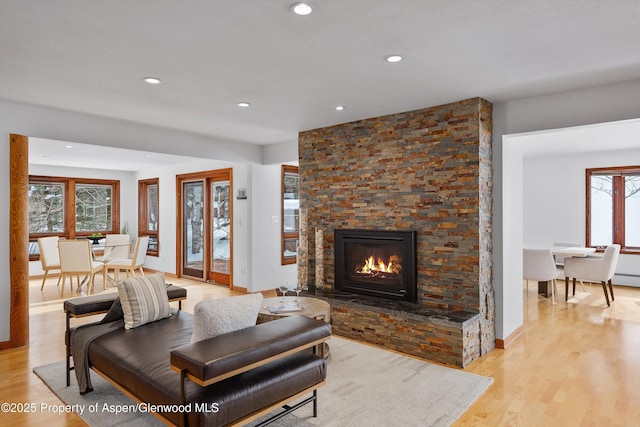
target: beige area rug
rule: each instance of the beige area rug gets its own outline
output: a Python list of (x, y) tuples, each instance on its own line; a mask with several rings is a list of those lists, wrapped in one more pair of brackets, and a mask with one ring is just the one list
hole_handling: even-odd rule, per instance
[(611, 302), (611, 306), (607, 307), (604, 293), (600, 285), (586, 286), (586, 291), (579, 292), (576, 288), (576, 295), (569, 298), (567, 302), (573, 304), (588, 306), (595, 309), (602, 308), (600, 315), (604, 318), (640, 322), (640, 298), (614, 295), (616, 300)]
[[(329, 342), (330, 350), (327, 384), (318, 390), (318, 418), (312, 418), (312, 404), (307, 405), (275, 422), (272, 426), (286, 427), (301, 426), (368, 426), (448, 426), (455, 422), (492, 383), (493, 379), (434, 364), (334, 336)], [(95, 403), (132, 404), (130, 400), (98, 375), (91, 373), (95, 391), (84, 396), (78, 394), (74, 376), (70, 387), (65, 387), (65, 372), (64, 361), (39, 367), (33, 370), (64, 403), (90, 406)], [(163, 424), (149, 414), (130, 413), (117, 418), (111, 414), (92, 413), (86, 411), (81, 417), (91, 426), (154, 426)]]

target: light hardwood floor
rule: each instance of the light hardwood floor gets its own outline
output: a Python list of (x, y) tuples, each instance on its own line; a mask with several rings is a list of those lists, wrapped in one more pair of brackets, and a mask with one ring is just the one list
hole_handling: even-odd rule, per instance
[[(600, 285), (586, 285), (587, 293), (580, 293), (569, 303), (564, 302), (564, 286), (559, 286), (560, 296), (558, 304), (553, 307), (548, 299), (536, 295), (537, 284), (530, 282), (524, 301), (525, 311), (524, 333), (505, 350), (496, 349), (469, 365), (464, 371), (492, 377), (495, 382), (458, 421), (457, 426), (640, 426), (640, 399), (637, 394), (640, 387), (640, 289), (614, 286), (616, 301), (607, 309)], [(64, 359), (64, 316), (55, 277), (47, 281), (44, 291), (40, 291), (40, 278), (30, 281), (30, 347), (0, 351), (0, 402), (29, 403), (59, 405), (61, 401), (31, 372), (34, 367)], [(0, 414), (0, 425), (37, 426), (84, 426), (83, 422), (74, 414), (55, 414), (38, 412), (30, 414)], [(169, 282), (188, 287), (188, 300), (183, 303), (183, 309), (192, 312), (193, 305), (201, 299), (222, 297), (234, 294), (225, 287), (169, 278)], [(101, 280), (96, 278), (96, 290), (102, 292)], [(69, 292), (67, 287), (65, 298), (79, 296)], [(85, 318), (84, 323), (96, 318)]]

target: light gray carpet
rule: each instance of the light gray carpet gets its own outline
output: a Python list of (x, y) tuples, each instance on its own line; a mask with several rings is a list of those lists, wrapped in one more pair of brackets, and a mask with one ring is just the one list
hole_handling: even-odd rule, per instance
[[(490, 385), (493, 379), (426, 362), (334, 336), (330, 341), (330, 351), (327, 384), (319, 389), (319, 417), (313, 418), (310, 404), (271, 425), (280, 427), (319, 426), (368, 426), (451, 426)], [(73, 374), (71, 387), (65, 387), (65, 372), (64, 361), (39, 367), (33, 370), (64, 403), (84, 405), (87, 409), (91, 404), (131, 405), (132, 401), (96, 374), (92, 373), (94, 391), (82, 397), (78, 392)], [(92, 426), (159, 426), (164, 425), (150, 414), (132, 413), (117, 416), (99, 411), (94, 414), (85, 409), (82, 419)]]

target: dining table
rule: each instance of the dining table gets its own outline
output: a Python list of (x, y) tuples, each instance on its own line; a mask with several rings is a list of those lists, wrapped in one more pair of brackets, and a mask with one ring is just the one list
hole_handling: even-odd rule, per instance
[[(567, 257), (581, 257), (583, 258), (595, 253), (597, 248), (587, 247), (565, 247), (555, 246), (550, 248), (554, 256)], [(538, 281), (538, 293), (543, 295), (548, 298), (551, 295), (549, 286), (550, 282), (548, 281)]]

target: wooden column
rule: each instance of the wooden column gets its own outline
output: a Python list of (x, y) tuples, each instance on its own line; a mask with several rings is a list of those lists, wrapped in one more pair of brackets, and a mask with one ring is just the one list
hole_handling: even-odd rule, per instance
[(10, 134), (10, 212), (9, 231), (10, 253), (10, 296), (11, 302), (10, 311), (10, 347), (16, 347), (27, 345), (29, 341), (29, 262), (28, 247), (29, 243), (28, 222), (28, 137), (19, 135)]

